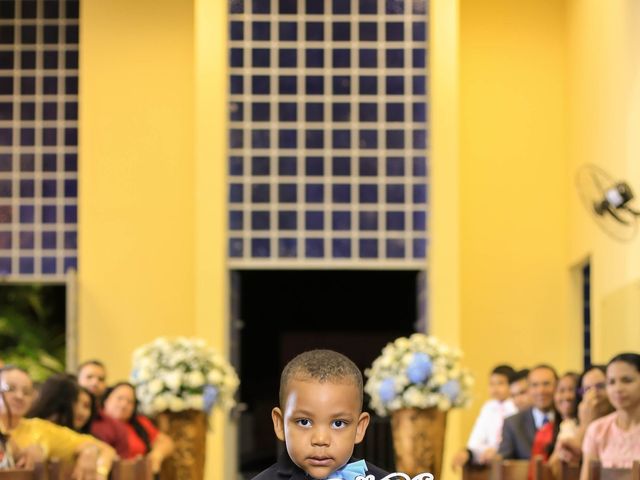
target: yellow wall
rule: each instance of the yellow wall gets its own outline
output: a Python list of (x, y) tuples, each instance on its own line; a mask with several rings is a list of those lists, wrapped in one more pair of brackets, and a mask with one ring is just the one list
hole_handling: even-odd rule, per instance
[[(110, 381), (129, 377), (132, 349), (158, 336), (198, 335), (222, 351), (226, 351), (227, 284), (225, 262), (226, 120), (226, 3), (213, 0), (163, 0), (119, 1), (87, 0), (81, 8), (81, 98), (80, 181), (79, 359), (100, 358), (108, 364)], [(208, 443), (207, 478), (230, 478), (232, 450), (225, 447), (234, 431), (228, 428), (226, 416), (217, 411)]]
[[(468, 361), (479, 375), (476, 390), (478, 401), (464, 416), (462, 432), (465, 437), (482, 400), (486, 398), (484, 374), (496, 363), (505, 359), (521, 366), (545, 360), (561, 369), (581, 367), (581, 326), (579, 268), (588, 257), (592, 264), (593, 360), (603, 362), (621, 350), (637, 350), (637, 326), (628, 324), (631, 317), (639, 318), (640, 236), (627, 243), (618, 243), (600, 232), (579, 201), (575, 187), (575, 172), (583, 163), (595, 163), (640, 190), (640, 3), (630, 0), (603, 3), (597, 0), (571, 0), (560, 2), (490, 0), (482, 1), (460, 0), (460, 178), (453, 188), (460, 188), (460, 273), (461, 343)], [(439, 259), (436, 248), (432, 249), (432, 263)], [(542, 353), (536, 349), (543, 344), (548, 346)]]
[(625, 315), (615, 314), (628, 308), (636, 308), (635, 319), (640, 318), (638, 289), (631, 286), (640, 279), (640, 236), (627, 243), (620, 243), (608, 237), (599, 229), (580, 201), (573, 184), (575, 174), (578, 168), (586, 163), (597, 164), (618, 179), (625, 179), (639, 195), (640, 193), (640, 3), (633, 0), (620, 0), (613, 2), (602, 2), (595, 0), (571, 0), (569, 4), (569, 54), (570, 66), (569, 87), (570, 126), (569, 135), (569, 180), (572, 186), (569, 198), (570, 225), (569, 267), (582, 263), (588, 256), (591, 260), (592, 290), (593, 357), (597, 362), (606, 362), (613, 355), (623, 350), (638, 350), (637, 330), (625, 323)]
[(520, 368), (545, 361), (562, 370), (580, 367), (579, 319), (569, 317), (570, 274), (566, 268), (567, 240), (567, 198), (569, 187), (566, 182), (567, 118), (566, 83), (566, 2), (491, 0), (460, 0), (460, 149), (461, 343), (467, 362), (476, 374), (476, 403), (464, 413), (463, 430), (465, 439), (482, 403), (487, 397), (486, 388), (488, 372), (496, 363), (509, 362)]
[(517, 368), (545, 361), (561, 369), (580, 368), (580, 318), (572, 309), (572, 277), (567, 266), (568, 225), (567, 142), (568, 117), (567, 94), (567, 17), (565, 2), (489, 0), (481, 2), (464, 0), (457, 2), (433, 2), (431, 16), (433, 160), (432, 164), (433, 198), (432, 247), (430, 251), (430, 319), (433, 333), (464, 349), (466, 362), (477, 376), (474, 407), (466, 411), (450, 413), (446, 457), (464, 444), (481, 403), (487, 398), (486, 381), (488, 371), (499, 362), (512, 362)]
[[(224, 351), (226, 344), (226, 282), (224, 262), (225, 155), (226, 81), (226, 27), (224, 3), (207, 0), (194, 3), (174, 0), (129, 2), (96, 0), (83, 3), (81, 51), (81, 189), (79, 305), (80, 358), (97, 357), (108, 363), (110, 380), (128, 377), (132, 349), (160, 335), (199, 335)], [(208, 478), (225, 478), (224, 443), (229, 434), (223, 414), (217, 413), (213, 418), (214, 432), (209, 439)]]
[(93, 356), (107, 361), (111, 381), (129, 376), (131, 350), (157, 335), (194, 334), (194, 172), (193, 11), (188, 2), (147, 0), (138, 2), (90, 0), (82, 4), (81, 15), (80, 165), (79, 272), (79, 355), (81, 360)]

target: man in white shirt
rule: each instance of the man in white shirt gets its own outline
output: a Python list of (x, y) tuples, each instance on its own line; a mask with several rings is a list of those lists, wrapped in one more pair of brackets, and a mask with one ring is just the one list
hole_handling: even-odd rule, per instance
[(491, 398), (484, 404), (476, 420), (467, 444), (467, 448), (454, 456), (453, 463), (453, 469), (461, 467), (470, 462), (477, 464), (484, 464), (489, 463), (496, 453), (501, 441), (502, 428), (504, 419), (516, 413), (518, 409), (510, 398), (509, 381), (514, 372), (513, 368), (508, 365), (499, 365), (493, 369), (489, 378), (489, 393)]

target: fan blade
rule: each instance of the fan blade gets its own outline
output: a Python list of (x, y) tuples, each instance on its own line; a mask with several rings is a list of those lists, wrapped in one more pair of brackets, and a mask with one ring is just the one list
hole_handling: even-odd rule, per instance
[(610, 205), (607, 205), (607, 211), (619, 222), (626, 225), (630, 225), (630, 223), (625, 220), (621, 217), (612, 209)]
[(640, 216), (640, 211), (633, 209), (627, 205), (625, 205), (622, 207), (632, 214), (636, 216)]
[(605, 186), (604, 188), (600, 182), (600, 180), (598, 177), (594, 172), (590, 172), (592, 178), (596, 186), (599, 190), (602, 194), (603, 193), (606, 191)]

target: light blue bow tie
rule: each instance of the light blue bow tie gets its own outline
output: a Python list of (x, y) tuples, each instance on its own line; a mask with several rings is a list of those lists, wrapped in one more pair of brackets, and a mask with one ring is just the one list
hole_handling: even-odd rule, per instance
[(365, 460), (358, 460), (360, 461), (350, 463), (344, 466), (343, 468), (336, 471), (327, 477), (327, 480), (341, 479), (342, 480), (355, 480), (359, 476), (364, 476), (367, 469)]

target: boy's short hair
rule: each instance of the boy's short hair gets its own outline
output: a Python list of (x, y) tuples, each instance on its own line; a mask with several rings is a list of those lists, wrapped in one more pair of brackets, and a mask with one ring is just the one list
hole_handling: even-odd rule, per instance
[(529, 376), (530, 370), (526, 368), (518, 371), (515, 371), (509, 378), (509, 384), (511, 385), (519, 381), (524, 379), (528, 379), (528, 374)]
[(500, 375), (505, 377), (509, 380), (515, 372), (513, 368), (510, 365), (506, 364), (500, 364), (502, 365), (498, 365), (491, 371), (491, 375)]
[(292, 379), (312, 379), (321, 383), (328, 382), (342, 383), (349, 382), (353, 383), (358, 391), (360, 405), (363, 401), (363, 379), (361, 371), (352, 360), (340, 353), (331, 350), (321, 349), (316, 349), (299, 354), (286, 364), (282, 372), (280, 382), (279, 396), (280, 406), (284, 407), (287, 385)]

